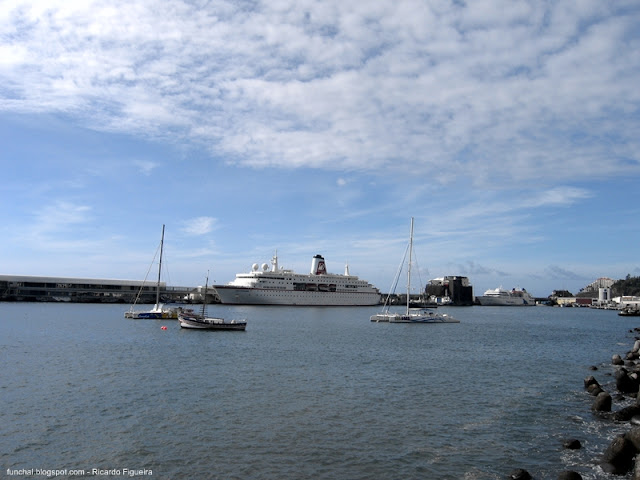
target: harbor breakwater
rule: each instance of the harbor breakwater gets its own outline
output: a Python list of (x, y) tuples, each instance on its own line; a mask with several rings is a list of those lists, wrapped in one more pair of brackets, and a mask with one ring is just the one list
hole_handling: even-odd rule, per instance
[(630, 350), (624, 356), (614, 352), (611, 360), (614, 370), (604, 388), (594, 375), (587, 376), (584, 381), (585, 390), (595, 397), (592, 407), (594, 414), (606, 422), (628, 425), (625, 432), (616, 435), (597, 462), (604, 472), (616, 475), (630, 475), (633, 480), (640, 480), (640, 336), (640, 328), (635, 328), (629, 332), (635, 335), (635, 342)]
[[(624, 354), (614, 353), (609, 365), (604, 365), (606, 371), (599, 376), (600, 368), (596, 366), (589, 367), (594, 373), (584, 377), (584, 390), (593, 397), (590, 413), (605, 427), (597, 430), (604, 441), (610, 438), (608, 445), (593, 458), (588, 463), (596, 472), (597, 478), (610, 478), (615, 477), (633, 480), (640, 480), (640, 328), (636, 327), (628, 332), (635, 338), (632, 348)], [(536, 476), (525, 469), (520, 468), (513, 471), (508, 478), (512, 480), (535, 480)], [(559, 473), (558, 480), (581, 480), (585, 478), (576, 470), (566, 470)], [(584, 441), (578, 438), (566, 438), (563, 443), (563, 448), (568, 450), (581, 449)]]

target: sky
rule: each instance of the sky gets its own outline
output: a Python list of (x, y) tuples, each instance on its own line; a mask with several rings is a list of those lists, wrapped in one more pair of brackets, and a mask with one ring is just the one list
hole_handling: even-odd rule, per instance
[(163, 281), (175, 286), (202, 286), (209, 270), (210, 283), (226, 283), (255, 263), (268, 263), (277, 249), (280, 265), (306, 274), (314, 254), (324, 255), (330, 273), (343, 273), (347, 262), (351, 272), (388, 293), (408, 243), (410, 218), (415, 217), (414, 243), (419, 284), (447, 275), (467, 275), (477, 296), (490, 288), (524, 288), (542, 298), (561, 288), (574, 293), (600, 277), (640, 276), (638, 245), (640, 234), (640, 7), (639, 1), (397, 0), (350, 2), (331, 0), (163, 0), (1, 0), (0, 17), (0, 274), (129, 279), (153, 278), (153, 260), (165, 225)]

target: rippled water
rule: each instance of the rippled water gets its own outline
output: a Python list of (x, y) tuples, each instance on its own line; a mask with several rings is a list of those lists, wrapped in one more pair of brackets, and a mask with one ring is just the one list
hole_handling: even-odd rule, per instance
[[(0, 387), (0, 465), (3, 475), (10, 469), (85, 469), (116, 469), (151, 470), (154, 478), (280, 479), (285, 478), (343, 479), (501, 479), (517, 468), (525, 468), (538, 479), (555, 479), (561, 470), (576, 469), (587, 479), (607, 478), (594, 463), (619, 427), (591, 417), (591, 399), (582, 389), (589, 365), (600, 365), (595, 375), (603, 385), (611, 381), (609, 363), (612, 353), (625, 353), (634, 344), (630, 331), (638, 320), (617, 316), (615, 312), (585, 309), (472, 307), (442, 309), (461, 320), (460, 324), (420, 325), (370, 323), (369, 317), (377, 308), (210, 307), (210, 312), (228, 318), (248, 318), (247, 332), (216, 332), (181, 330), (175, 320), (124, 320), (125, 305), (0, 304), (0, 357), (2, 368)], [(583, 450), (563, 451), (561, 442), (571, 436), (583, 441)]]

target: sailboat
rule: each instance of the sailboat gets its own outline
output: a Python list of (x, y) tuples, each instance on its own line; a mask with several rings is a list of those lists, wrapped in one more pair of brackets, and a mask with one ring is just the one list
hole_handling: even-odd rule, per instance
[[(410, 296), (413, 243), (414, 217), (411, 217), (411, 222), (409, 244), (407, 248), (409, 257), (408, 261), (407, 286), (407, 299), (406, 308), (404, 313), (389, 312), (389, 298), (391, 294), (388, 295), (381, 313), (375, 314), (369, 318), (373, 322), (406, 323), (459, 323), (459, 320), (445, 313), (438, 313), (425, 308), (411, 308)], [(397, 284), (397, 280), (404, 262), (404, 257), (394, 284)]]
[(181, 307), (170, 308), (166, 307), (160, 303), (160, 286), (162, 263), (163, 248), (165, 225), (163, 225), (160, 246), (160, 251), (156, 292), (156, 301), (154, 306), (151, 310), (145, 311), (134, 311), (134, 308), (139, 298), (142, 291), (142, 286), (136, 298), (129, 311), (125, 312), (124, 317), (131, 319), (176, 319), (181, 308)]
[(192, 311), (182, 311), (178, 313), (178, 319), (181, 327), (189, 329), (223, 330), (230, 331), (245, 331), (247, 323), (246, 320), (231, 320), (229, 323), (222, 318), (210, 317), (206, 316), (206, 311), (208, 284), (208, 273), (203, 296), (202, 314), (197, 314)]

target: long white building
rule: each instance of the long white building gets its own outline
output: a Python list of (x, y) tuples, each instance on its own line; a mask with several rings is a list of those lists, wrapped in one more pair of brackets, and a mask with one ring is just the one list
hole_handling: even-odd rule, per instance
[[(148, 281), (61, 277), (10, 275), (0, 275), (0, 301), (25, 301), (82, 302), (133, 303), (139, 291), (141, 295), (139, 303), (154, 303), (157, 283)], [(160, 286), (161, 294), (169, 299), (177, 299), (191, 292), (194, 288), (186, 287), (167, 287), (165, 283), (161, 281)]]

